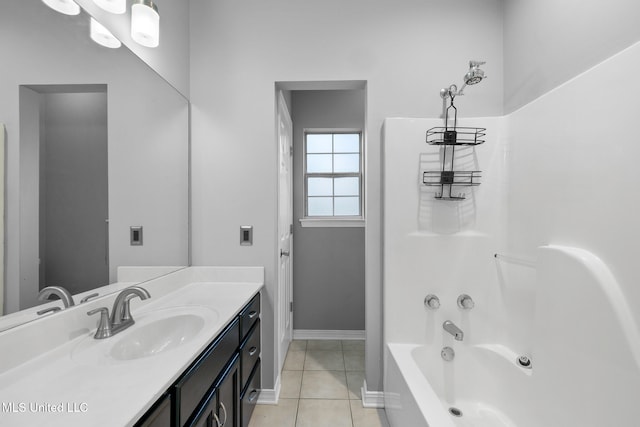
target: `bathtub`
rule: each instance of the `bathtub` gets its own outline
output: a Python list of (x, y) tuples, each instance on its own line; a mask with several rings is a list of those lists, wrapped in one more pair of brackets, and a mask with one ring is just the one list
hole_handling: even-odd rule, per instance
[[(518, 402), (509, 402), (510, 398), (515, 400), (518, 388), (527, 387), (524, 383), (530, 379), (531, 371), (520, 367), (515, 363), (517, 356), (505, 347), (494, 345), (469, 345), (449, 343), (456, 353), (452, 361), (444, 361), (440, 354), (441, 348), (434, 346), (388, 343), (385, 352), (385, 407), (391, 427), (520, 427), (511, 418), (518, 409)], [(512, 408), (512, 413), (508, 414), (498, 408)], [(502, 372), (500, 377), (496, 377), (495, 372)]]
[[(424, 324), (429, 327), (422, 343), (402, 343), (386, 342), (384, 356), (384, 396), (387, 415), (392, 427), (604, 427), (638, 427), (640, 418), (640, 322), (636, 321), (635, 307), (624, 295), (619, 283), (604, 263), (593, 254), (582, 249), (550, 245), (539, 249), (536, 288), (536, 305), (532, 330), (527, 333), (531, 346), (527, 354), (532, 360), (532, 369), (526, 369), (517, 364), (518, 354), (508, 346), (509, 339), (499, 339), (504, 326), (489, 324), (490, 320), (481, 310), (482, 302), (478, 303), (472, 312), (457, 312), (441, 307), (439, 311), (425, 313)], [(457, 341), (440, 327), (445, 319), (453, 320), (465, 333), (463, 341)], [(440, 355), (444, 346), (454, 348), (455, 358), (446, 362)], [(445, 302), (453, 298), (443, 293)]]

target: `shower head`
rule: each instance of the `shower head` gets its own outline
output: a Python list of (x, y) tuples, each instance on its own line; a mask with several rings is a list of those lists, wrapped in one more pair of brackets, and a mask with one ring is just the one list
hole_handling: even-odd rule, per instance
[(479, 67), (487, 62), (479, 61), (469, 61), (469, 70), (464, 77), (464, 81), (465, 85), (473, 85), (478, 83), (482, 81), (485, 77), (484, 71)]
[(484, 71), (479, 67), (487, 62), (481, 61), (475, 61), (471, 60), (469, 63), (469, 71), (465, 74), (464, 78), (464, 82), (461, 88), (458, 91), (458, 87), (455, 84), (451, 85), (447, 88), (443, 88), (440, 92), (440, 96), (444, 99), (449, 98), (455, 98), (456, 96), (463, 95), (463, 92), (466, 86), (470, 85), (474, 85), (481, 82), (486, 77)]

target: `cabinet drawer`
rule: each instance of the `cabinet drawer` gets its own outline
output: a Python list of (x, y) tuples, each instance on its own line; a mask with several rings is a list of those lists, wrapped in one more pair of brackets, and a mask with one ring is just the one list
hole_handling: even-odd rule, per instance
[(260, 294), (258, 293), (241, 313), (240, 315), (241, 331), (241, 337), (244, 338), (250, 330), (253, 325), (258, 318), (260, 313)]
[(226, 329), (203, 355), (197, 359), (176, 384), (175, 388), (176, 404), (176, 417), (179, 426), (185, 425), (192, 413), (203, 399), (208, 391), (212, 388), (214, 382), (239, 346), (239, 323), (236, 318)]
[(251, 417), (253, 411), (257, 402), (261, 385), (261, 372), (260, 359), (259, 359), (252, 373), (247, 387), (241, 397), (241, 427), (248, 427)]
[(245, 387), (256, 362), (260, 356), (261, 348), (261, 341), (260, 318), (255, 323), (248, 336), (241, 346), (241, 388)]

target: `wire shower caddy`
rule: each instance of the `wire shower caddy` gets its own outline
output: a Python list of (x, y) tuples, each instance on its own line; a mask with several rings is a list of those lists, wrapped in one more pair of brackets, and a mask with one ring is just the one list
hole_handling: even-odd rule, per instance
[[(457, 109), (454, 104), (454, 96), (450, 96), (450, 106), (445, 111), (445, 126), (432, 128), (426, 131), (426, 142), (430, 145), (443, 146), (442, 155), (442, 168), (437, 171), (424, 171), (422, 183), (427, 186), (440, 186), (440, 191), (435, 194), (435, 199), (456, 201), (466, 199), (465, 193), (459, 192), (454, 194), (453, 188), (461, 186), (475, 186), (480, 185), (481, 171), (475, 170), (455, 170), (454, 167), (456, 146), (475, 146), (485, 142), (486, 128), (462, 127), (457, 127)], [(453, 127), (449, 126), (450, 122), (449, 118), (450, 110), (453, 110)]]

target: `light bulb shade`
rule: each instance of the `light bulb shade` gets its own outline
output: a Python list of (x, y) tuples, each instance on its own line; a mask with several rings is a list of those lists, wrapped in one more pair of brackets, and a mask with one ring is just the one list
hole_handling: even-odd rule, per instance
[(146, 47), (157, 47), (159, 44), (159, 16), (157, 6), (149, 0), (135, 0), (132, 6), (131, 27), (131, 35), (134, 41)]
[(104, 10), (116, 14), (122, 14), (126, 12), (126, 0), (93, 0), (95, 4)]
[(93, 41), (105, 47), (112, 48), (118, 48), (121, 46), (121, 42), (106, 28), (92, 17), (90, 20), (90, 36)]
[(46, 5), (60, 13), (68, 15), (78, 15), (80, 12), (80, 6), (72, 0), (42, 0)]

